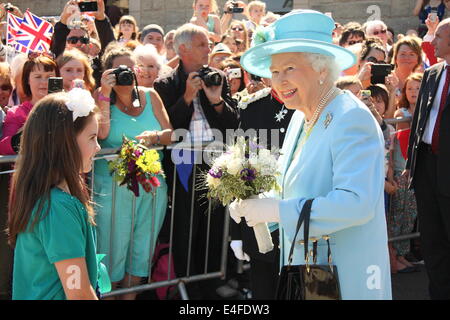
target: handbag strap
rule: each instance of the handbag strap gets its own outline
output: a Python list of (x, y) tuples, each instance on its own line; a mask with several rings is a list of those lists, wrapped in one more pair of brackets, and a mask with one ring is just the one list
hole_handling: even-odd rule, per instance
[[(299, 217), (296, 229), (296, 232), (294, 236), (290, 250), (288, 261), (288, 266), (290, 266), (292, 262), (294, 249), (296, 241), (297, 236), (302, 224), (305, 219), (306, 216), (308, 216), (308, 222), (307, 231), (309, 235), (309, 219), (312, 203), (314, 199), (308, 199), (303, 206), (302, 210)], [(306, 237), (305, 249), (306, 255), (308, 250), (307, 244), (308, 240)]]

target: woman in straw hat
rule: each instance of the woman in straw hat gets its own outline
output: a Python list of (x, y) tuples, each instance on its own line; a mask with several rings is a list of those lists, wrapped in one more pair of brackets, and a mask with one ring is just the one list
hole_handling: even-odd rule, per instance
[[(327, 243), (321, 236), (330, 236), (332, 257), (338, 271), (342, 299), (391, 299), (391, 284), (384, 205), (383, 135), (370, 110), (348, 91), (342, 91), (334, 86), (340, 71), (350, 67), (357, 61), (351, 52), (332, 43), (333, 20), (320, 12), (308, 10), (294, 10), (270, 26), (256, 31), (253, 47), (245, 53), (241, 59), (242, 66), (250, 73), (266, 78), (272, 78), (272, 85), (288, 108), (296, 109), (288, 129), (280, 160), (280, 165), (282, 192), (275, 198), (252, 199), (231, 203), (230, 214), (236, 221), (244, 216), (249, 227), (264, 222), (279, 222), (282, 263), (287, 264), (289, 250), (294, 236), (299, 215), (307, 199), (313, 199), (309, 235), (318, 239), (318, 264), (327, 264)], [(293, 264), (304, 264), (303, 245), (298, 242), (295, 247)], [(299, 233), (303, 234), (303, 226)]]

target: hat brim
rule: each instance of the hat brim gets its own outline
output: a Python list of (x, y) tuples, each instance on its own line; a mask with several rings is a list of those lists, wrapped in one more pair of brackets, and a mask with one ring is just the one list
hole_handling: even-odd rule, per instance
[(295, 52), (303, 53), (305, 52), (323, 54), (329, 56), (334, 56), (336, 62), (341, 71), (345, 70), (353, 66), (356, 62), (356, 57), (351, 51), (336, 45), (321, 41), (302, 39), (288, 39), (271, 41), (254, 46), (245, 53), (243, 55), (240, 62), (243, 68), (251, 74), (265, 78), (271, 78), (270, 65), (271, 67), (271, 56), (275, 54)]

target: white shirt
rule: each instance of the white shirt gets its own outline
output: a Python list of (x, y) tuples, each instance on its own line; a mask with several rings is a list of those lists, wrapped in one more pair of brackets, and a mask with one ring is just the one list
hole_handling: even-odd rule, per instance
[(193, 101), (194, 111), (191, 119), (189, 132), (190, 136), (192, 142), (196, 142), (213, 141), (214, 139), (213, 133), (205, 116), (201, 105), (199, 97), (196, 97)]
[(444, 61), (444, 69), (441, 76), (435, 98), (431, 109), (429, 115), (425, 129), (422, 139), (423, 142), (432, 145), (432, 138), (435, 125), (440, 105), (443, 88), (445, 84), (445, 80), (447, 76), (447, 68), (448, 64)]

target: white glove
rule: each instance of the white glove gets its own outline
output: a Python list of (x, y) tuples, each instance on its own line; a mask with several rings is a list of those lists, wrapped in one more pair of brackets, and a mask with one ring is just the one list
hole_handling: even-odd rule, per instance
[(243, 260), (250, 261), (250, 257), (244, 252), (243, 251), (242, 246), (243, 248), (243, 244), (242, 240), (233, 240), (230, 242), (230, 246), (234, 253), (235, 257), (239, 260)]
[(259, 223), (272, 222), (279, 222), (279, 200), (271, 198), (264, 198), (260, 199), (251, 199), (235, 201), (229, 205), (230, 216), (239, 224), (241, 217), (245, 217), (248, 226), (252, 227)]

